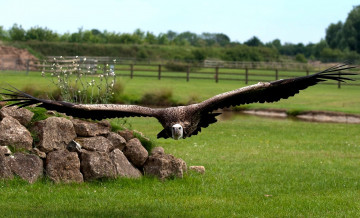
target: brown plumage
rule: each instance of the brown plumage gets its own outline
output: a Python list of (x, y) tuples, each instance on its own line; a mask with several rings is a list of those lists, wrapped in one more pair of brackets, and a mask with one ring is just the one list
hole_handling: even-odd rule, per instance
[(350, 76), (356, 74), (352, 73), (339, 72), (348, 69), (355, 68), (355, 66), (349, 66), (346, 64), (340, 64), (315, 74), (288, 79), (279, 80), (271, 82), (259, 83), (220, 94), (199, 103), (186, 106), (163, 108), (152, 108), (134, 105), (108, 104), (78, 104), (66, 102), (41, 99), (32, 96), (18, 90), (11, 90), (5, 89), (11, 93), (2, 93), (3, 95), (13, 97), (3, 101), (20, 101), (11, 105), (18, 105), (22, 107), (38, 103), (37, 107), (42, 107), (50, 110), (54, 110), (72, 116), (80, 118), (89, 118), (95, 120), (99, 120), (107, 118), (126, 117), (140, 116), (141, 117), (155, 117), (161, 123), (164, 128), (157, 136), (159, 138), (167, 138), (171, 137), (175, 139), (189, 137), (197, 134), (204, 128), (217, 121), (215, 117), (221, 113), (214, 113), (215, 110), (232, 106), (254, 103), (275, 102), (281, 99), (285, 99), (298, 93), (299, 91), (323, 81), (332, 80), (343, 82), (347, 80), (353, 80), (343, 76)]

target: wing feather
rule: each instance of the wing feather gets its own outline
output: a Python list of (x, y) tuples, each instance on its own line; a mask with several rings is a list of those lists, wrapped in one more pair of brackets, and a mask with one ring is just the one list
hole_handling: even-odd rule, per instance
[(0, 94), (11, 97), (11, 99), (6, 99), (1, 101), (18, 101), (7, 106), (16, 106), (23, 107), (31, 105), (37, 104), (37, 107), (41, 107), (50, 110), (54, 110), (58, 112), (68, 114), (66, 115), (82, 118), (97, 120), (108, 118), (132, 117), (137, 116), (144, 116), (142, 117), (155, 116), (156, 114), (156, 109), (134, 105), (108, 104), (78, 104), (60, 101), (56, 101), (36, 98), (17, 89), (13, 87), (14, 90), (6, 89), (9, 93), (0, 93)]
[(351, 69), (357, 66), (349, 66), (346, 62), (332, 67), (320, 72), (311, 75), (288, 79), (284, 79), (271, 82), (259, 83), (217, 95), (202, 102), (196, 106), (203, 112), (208, 112), (227, 107), (247, 104), (254, 103), (275, 102), (281, 99), (286, 99), (297, 94), (301, 90), (305, 89), (308, 87), (327, 80), (333, 80), (341, 82), (350, 81), (354, 80), (343, 76), (358, 75), (354, 73), (340, 72), (341, 71)]

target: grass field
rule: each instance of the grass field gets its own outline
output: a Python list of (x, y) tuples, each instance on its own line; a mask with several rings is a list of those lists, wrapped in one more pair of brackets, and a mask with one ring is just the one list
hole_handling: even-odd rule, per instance
[[(282, 120), (261, 118), (249, 116), (235, 116), (228, 119), (221, 120), (205, 129), (197, 136), (177, 141), (172, 140), (156, 139), (156, 134), (163, 128), (154, 118), (133, 118), (126, 120), (131, 124), (131, 128), (141, 131), (152, 139), (156, 145), (164, 147), (166, 152), (183, 159), (190, 165), (204, 165), (207, 172), (203, 175), (190, 172), (182, 179), (175, 179), (162, 182), (156, 179), (146, 177), (140, 180), (122, 179), (68, 185), (64, 184), (56, 185), (44, 179), (31, 185), (20, 180), (0, 181), (0, 216), (9, 217), (100, 217), (290, 217), (360, 217), (360, 125), (300, 122), (287, 119)], [(319, 85), (308, 89), (293, 98), (273, 104), (254, 105), (253, 107), (267, 107), (312, 110), (327, 110), (360, 113), (360, 87), (345, 86), (341, 89), (327, 85)], [(225, 81), (217, 84), (206, 80), (194, 80), (187, 83), (182, 80), (164, 80), (136, 78), (132, 80), (124, 78), (120, 81), (125, 85), (124, 94), (137, 98), (149, 90), (171, 89), (175, 98), (185, 101), (191, 96), (202, 100), (219, 93), (244, 86), (244, 84), (232, 81)], [(0, 74), (1, 81), (10, 83), (20, 88), (30, 85), (47, 89), (49, 83), (37, 74), (25, 78), (20, 74)]]
[[(163, 79), (159, 80), (156, 78), (137, 78), (131, 79), (127, 77), (118, 77), (117, 81), (124, 85), (124, 94), (127, 99), (140, 99), (145, 93), (149, 92), (169, 90), (172, 92), (172, 98), (177, 102), (183, 102), (184, 105), (191, 100), (201, 101), (220, 93), (236, 89), (245, 86), (244, 82), (234, 81), (220, 81), (218, 84), (211, 80), (193, 80), (186, 82), (181, 79)], [(252, 104), (247, 106), (251, 108), (281, 108), (295, 110), (316, 110), (335, 111), (360, 114), (360, 86), (343, 86), (339, 90), (336, 85), (318, 85), (310, 88), (303, 91), (294, 97), (274, 103), (268, 104)], [(4, 87), (8, 83), (20, 89), (35, 89), (43, 91), (49, 91), (55, 88), (48, 78), (41, 77), (41, 73), (31, 72), (28, 76), (23, 72), (0, 72), (0, 87)]]
[[(138, 180), (122, 179), (107, 181), (67, 185), (56, 185), (46, 180), (30, 185), (18, 180), (0, 182), (0, 213), (5, 217), (31, 216), (36, 217), (42, 216), (51, 217), (65, 216), (116, 217), (252, 217), (360, 217), (360, 170), (360, 138), (358, 125), (308, 123), (289, 120), (275, 120), (252, 117), (237, 116), (210, 126), (199, 135), (185, 140), (157, 140), (156, 145), (164, 147), (166, 151), (184, 159), (188, 165), (204, 165), (206, 169), (205, 176), (190, 172), (182, 179), (168, 180), (164, 182), (151, 178), (145, 178)], [(133, 127), (142, 131), (153, 139), (160, 128), (155, 119), (131, 119)]]

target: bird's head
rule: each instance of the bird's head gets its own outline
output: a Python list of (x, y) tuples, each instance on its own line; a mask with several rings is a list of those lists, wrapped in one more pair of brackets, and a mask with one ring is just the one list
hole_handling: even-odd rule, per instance
[(183, 127), (179, 124), (174, 124), (171, 129), (172, 137), (173, 139), (177, 140), (183, 137)]

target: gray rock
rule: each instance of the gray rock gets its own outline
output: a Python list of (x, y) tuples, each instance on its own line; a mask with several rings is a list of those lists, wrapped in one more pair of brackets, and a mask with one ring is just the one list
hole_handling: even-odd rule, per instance
[(0, 179), (11, 179), (13, 178), (13, 174), (12, 174), (9, 161), (10, 157), (5, 156), (0, 154)]
[(0, 146), (12, 146), (16, 149), (21, 149), (30, 150), (32, 147), (33, 139), (31, 136), (30, 132), (15, 119), (11, 117), (5, 117), (1, 120), (0, 125)]
[(81, 145), (77, 142), (73, 140), (67, 145), (67, 150), (71, 152), (74, 152), (81, 153), (81, 147), (82, 149)]
[(123, 177), (138, 178), (142, 176), (142, 173), (130, 163), (123, 153), (120, 149), (115, 149), (110, 153), (110, 157), (112, 160), (116, 168), (116, 172), (117, 176)]
[(110, 123), (106, 120), (98, 122), (91, 122), (75, 119), (72, 120), (77, 136), (87, 137), (91, 136), (106, 135), (110, 133), (111, 127)]
[(66, 183), (75, 182), (79, 182), (77, 183), (83, 182), (83, 176), (80, 171), (80, 160), (76, 152), (70, 152), (66, 150), (60, 150), (58, 151), (53, 151), (48, 154), (46, 160), (46, 173), (51, 180), (57, 183), (62, 182)]
[(94, 152), (87, 151), (83, 151), (81, 154), (81, 171), (83, 174), (85, 180), (92, 180), (102, 178), (115, 178), (116, 176), (116, 169), (111, 159), (110, 158), (108, 153), (94, 151)]
[(184, 173), (187, 171), (186, 163), (181, 159), (180, 158), (176, 158), (172, 155), (168, 154), (158, 154), (150, 156), (144, 165), (144, 174), (146, 175), (150, 175), (155, 176), (162, 180), (168, 178), (177, 177), (182, 178)]
[(65, 118), (57, 117), (50, 117), (45, 120), (40, 121), (35, 123), (33, 130), (38, 133), (39, 141), (37, 147), (42, 151), (46, 153), (55, 150), (64, 150), (71, 140), (75, 139), (76, 135), (72, 122)]
[(205, 167), (203, 166), (191, 166), (190, 165), (189, 170), (197, 172), (201, 174), (204, 174), (205, 172)]
[(24, 108), (18, 108), (17, 106), (14, 106), (10, 107), (4, 107), (0, 109), (0, 117), (3, 118), (8, 116), (12, 117), (20, 122), (21, 124), (26, 126), (31, 120), (34, 114), (34, 113)]
[(143, 147), (140, 141), (136, 138), (134, 138), (127, 142), (127, 143), (123, 151), (123, 152), (129, 161), (136, 166), (136, 167), (141, 168), (147, 159), (148, 158), (148, 154), (147, 150)]
[(160, 147), (154, 147), (151, 152), (151, 156), (152, 155), (160, 154), (159, 155), (165, 154), (164, 149), (165, 148), (158, 146)]
[(4, 155), (7, 156), (11, 155), (11, 151), (10, 150), (7, 146), (0, 146), (0, 155)]
[(46, 153), (41, 151), (37, 148), (32, 148), (31, 151), (32, 153), (38, 156), (43, 159), (47, 158), (46, 157)]
[(74, 140), (80, 144), (82, 149), (85, 149), (89, 151), (96, 151), (105, 152), (109, 152), (110, 150), (113, 146), (111, 142), (109, 140), (102, 136), (95, 136), (97, 137), (83, 138), (78, 138)]
[(116, 133), (112, 132), (110, 132), (107, 137), (107, 139), (113, 144), (113, 148), (112, 146), (111, 150), (118, 149), (122, 150), (121, 151), (125, 148), (126, 144), (126, 140), (123, 137)]
[(118, 134), (124, 138), (127, 142), (134, 138), (134, 134), (133, 131), (129, 130), (120, 130), (122, 131), (118, 131)]
[(37, 156), (32, 154), (16, 153), (12, 156), (10, 156), (10, 167), (12, 172), (30, 183), (34, 183), (37, 179), (43, 175), (43, 163), (41, 159)]

